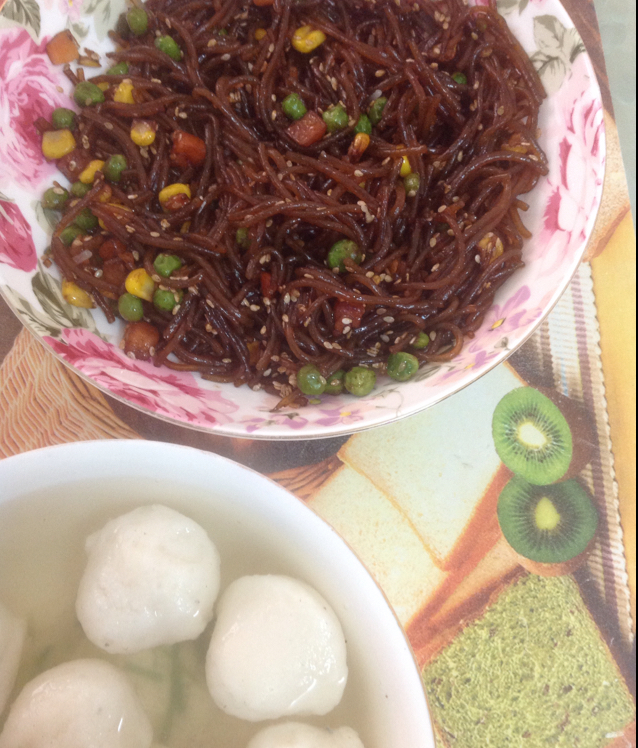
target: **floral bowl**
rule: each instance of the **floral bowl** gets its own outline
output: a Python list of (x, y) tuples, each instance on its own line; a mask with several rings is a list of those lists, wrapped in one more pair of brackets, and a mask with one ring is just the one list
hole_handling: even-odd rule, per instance
[[(501, 11), (536, 65), (549, 95), (541, 114), (541, 143), (548, 155), (551, 173), (535, 190), (526, 223), (534, 235), (525, 248), (526, 265), (500, 289), (481, 329), (453, 362), (426, 365), (410, 383), (382, 381), (367, 398), (327, 397), (303, 409), (272, 412), (277, 400), (267, 393), (204, 381), (194, 374), (155, 368), (151, 363), (129, 359), (117, 346), (122, 334), (117, 325), (108, 325), (101, 313), (71, 307), (62, 299), (59, 274), (39, 261), (52, 229), (38, 201), (57, 171), (43, 160), (34, 121), (67, 102), (70, 85), (60, 69), (51, 65), (44, 49), (48, 38), (65, 26), (90, 49), (108, 51), (107, 33), (124, 7), (124, 0), (0, 0), (0, 292), (24, 324), (60, 359), (103, 391), (147, 413), (196, 429), (237, 437), (272, 439), (309, 439), (358, 431), (411, 415), (436, 403), (473, 382), (500, 363), (528, 339), (559, 299), (582, 259), (600, 205), (605, 167), (605, 137), (602, 102), (593, 67), (574, 25), (558, 0), (498, 0)], [(487, 0), (471, 0), (486, 5)]]

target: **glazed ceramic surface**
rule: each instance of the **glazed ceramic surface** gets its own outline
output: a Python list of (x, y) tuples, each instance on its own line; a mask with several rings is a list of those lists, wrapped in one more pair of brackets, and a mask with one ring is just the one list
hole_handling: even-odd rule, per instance
[(530, 196), (531, 208), (524, 220), (534, 235), (525, 246), (525, 266), (500, 289), (481, 329), (454, 361), (423, 366), (414, 380), (400, 384), (384, 378), (367, 398), (325, 396), (304, 409), (273, 411), (278, 399), (266, 392), (208, 382), (189, 372), (177, 372), (128, 358), (118, 346), (123, 333), (119, 323), (109, 325), (100, 311), (88, 311), (69, 306), (62, 298), (59, 273), (39, 261), (51, 234), (50, 216), (41, 209), (39, 198), (57, 174), (55, 166), (44, 161), (34, 120), (49, 116), (56, 106), (69, 106), (70, 85), (60, 68), (52, 67), (45, 52), (46, 40), (66, 25), (90, 49), (108, 52), (111, 48), (107, 35), (125, 4), (119, 0), (6, 0), (0, 15), (0, 291), (20, 319), (58, 357), (105, 392), (155, 416), (198, 429), (233, 436), (272, 439), (306, 439), (348, 433), (400, 419), (430, 406), (467, 386), (504, 360), (532, 334), (564, 291), (583, 256), (600, 204), (605, 167), (605, 138), (602, 103), (592, 64), (571, 19), (557, 0), (500, 0), (499, 8), (536, 65), (549, 96), (541, 111), (541, 143), (549, 157), (550, 173)]

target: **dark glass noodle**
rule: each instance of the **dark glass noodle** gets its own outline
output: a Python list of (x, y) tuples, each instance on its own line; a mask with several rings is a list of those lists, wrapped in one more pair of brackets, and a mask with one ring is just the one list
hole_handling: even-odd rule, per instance
[[(104, 103), (80, 110), (78, 148), (59, 163), (62, 171), (74, 182), (88, 161), (123, 154), (128, 164), (119, 183), (109, 183), (100, 172), (87, 195), (69, 205), (52, 239), (52, 256), (66, 278), (86, 290), (112, 321), (124, 286), (101, 273), (100, 245), (115, 237), (129, 250), (127, 270), (143, 266), (162, 288), (184, 293), (173, 311), (161, 311), (144, 301), (144, 316), (160, 333), (150, 352), (155, 365), (200, 372), (206, 379), (265, 389), (282, 398), (282, 405), (306, 403), (295, 384), (299, 367), (314, 364), (324, 376), (361, 365), (383, 374), (391, 353), (410, 352), (422, 363), (451, 360), (480, 326), (499, 286), (523, 265), (523, 242), (529, 235), (519, 215), (529, 207), (521, 199), (547, 171), (547, 160), (537, 141), (539, 108), (545, 95), (537, 72), (492, 4), (470, 8), (461, 0), (277, 0), (269, 7), (236, 0), (148, 0), (149, 31), (140, 36), (112, 34), (119, 47), (110, 57), (130, 65), (127, 75), (99, 75), (92, 82), (109, 85)], [(296, 92), (309, 112), (322, 114), (341, 104), (349, 123), (309, 145), (301, 145), (290, 132), (292, 121), (282, 110), (282, 100)], [(59, 236), (87, 206), (101, 220), (103, 229), (66, 247)], [(173, 145), (177, 130), (196, 136), (205, 142), (205, 158), (197, 167), (174, 158)], [(388, 99), (363, 153), (354, 152), (355, 127), (378, 98)], [(158, 192), (174, 183), (190, 184), (192, 197), (170, 213), (161, 209)], [(355, 241), (361, 255), (346, 259), (338, 273), (326, 265), (330, 247), (342, 239)], [(327, 39), (309, 54), (297, 51), (290, 43), (296, 29), (307, 25)], [(157, 136), (150, 149), (136, 146), (128, 133), (136, 118), (157, 124)], [(153, 263), (159, 252), (180, 256), (183, 266), (167, 278), (158, 278)], [(172, 37), (182, 50), (182, 60), (174, 60), (154, 45), (159, 35)], [(119, 83), (131, 81), (135, 103), (117, 103), (112, 96)], [(404, 180), (405, 156), (415, 179)]]

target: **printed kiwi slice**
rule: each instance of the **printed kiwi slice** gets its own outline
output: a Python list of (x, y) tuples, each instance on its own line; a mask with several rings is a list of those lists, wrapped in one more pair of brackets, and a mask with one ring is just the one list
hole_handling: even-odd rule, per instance
[(512, 471), (534, 485), (547, 485), (562, 479), (569, 470), (573, 453), (573, 439), (569, 424), (559, 408), (547, 397), (536, 389), (524, 387), (509, 392), (499, 403), (493, 416), (492, 429), (496, 450), (503, 463)]
[(533, 486), (519, 476), (514, 476), (503, 490), (499, 498), (497, 511), (500, 526), (508, 543), (521, 557), (543, 564), (562, 564), (578, 557), (587, 550), (596, 534), (598, 526), (598, 513), (588, 493), (577, 481), (571, 480), (548, 486)]

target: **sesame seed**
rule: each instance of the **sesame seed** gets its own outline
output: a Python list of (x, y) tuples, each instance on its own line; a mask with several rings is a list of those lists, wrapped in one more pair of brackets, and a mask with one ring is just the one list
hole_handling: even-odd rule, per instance
[(251, 311), (256, 312), (260, 311), (261, 307), (259, 305), (253, 304), (249, 307)]
[(431, 272), (433, 273), (439, 270), (440, 266), (440, 263), (436, 263), (432, 268)]
[(265, 224), (267, 228), (268, 228), (272, 227), (273, 223), (273, 221), (272, 219), (268, 219)]
[(158, 238), (160, 237), (160, 233), (156, 232), (150, 232), (150, 236), (154, 238)]
[(131, 234), (134, 234), (136, 229), (131, 226), (127, 225), (126, 227), (126, 231)]
[(441, 205), (438, 210), (439, 215), (440, 214), (446, 211), (448, 206), (444, 205)]
[(387, 335), (383, 334), (380, 337), (383, 342), (388, 343), (390, 342), (390, 338)]
[(433, 341), (436, 339), (437, 335), (436, 331), (432, 331), (429, 336), (432, 341)]
[(481, 262), (481, 258), (480, 254), (476, 254), (478, 255), (475, 255), (475, 262), (478, 264), (482, 263)]
[(350, 326), (346, 326), (345, 328), (344, 326), (343, 333), (344, 335), (348, 335), (351, 331), (351, 327)]
[(103, 275), (103, 270), (101, 269), (97, 269), (96, 271), (95, 269), (94, 276), (96, 278), (101, 278)]
[(347, 326), (352, 324), (352, 320), (348, 318), (344, 317), (341, 321), (344, 326)]
[(271, 120), (274, 121), (275, 121), (277, 117), (277, 113), (276, 110), (272, 110), (271, 115)]
[(271, 370), (270, 368), (265, 371), (264, 371), (263, 375), (264, 377), (268, 377), (271, 376), (272, 372), (272, 368)]
[(228, 61), (231, 59), (231, 55), (229, 54), (225, 54), (221, 56), (222, 61)]
[(252, 387), (253, 391), (259, 391), (262, 389), (262, 385), (261, 384), (257, 384)]
[(364, 175), (364, 174), (360, 169), (359, 171), (358, 169), (354, 171), (354, 176), (357, 177), (363, 177)]
[(333, 349), (333, 344), (328, 341), (325, 341), (323, 344), (326, 349), (331, 350)]
[(433, 248), (436, 246), (437, 242), (437, 238), (435, 237), (430, 240), (430, 247)]
[(228, 364), (232, 363), (232, 359), (228, 358), (224, 358), (223, 360), (222, 358), (222, 363)]
[(289, 317), (287, 314), (283, 314), (285, 315), (282, 315), (282, 322), (287, 323), (289, 323)]
[(386, 71), (382, 69), (378, 69), (375, 73), (375, 77), (379, 78), (383, 77), (386, 73)]
[(394, 318), (390, 316), (387, 316), (383, 318), (383, 321), (387, 323), (392, 323), (396, 320)]
[(463, 151), (460, 151), (457, 158), (458, 161), (461, 162), (463, 161), (464, 155)]

